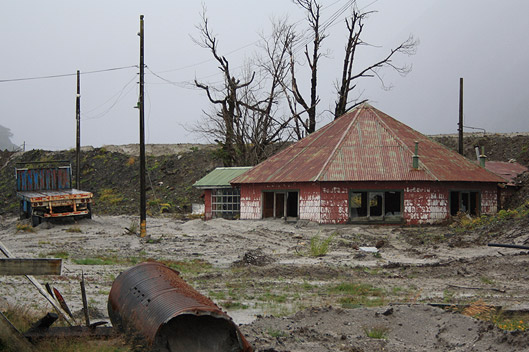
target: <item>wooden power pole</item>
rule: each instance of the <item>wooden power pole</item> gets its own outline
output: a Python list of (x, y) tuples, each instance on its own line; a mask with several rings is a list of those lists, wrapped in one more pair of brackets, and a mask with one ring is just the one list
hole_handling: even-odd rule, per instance
[(145, 160), (145, 152), (144, 109), (144, 16), (140, 15), (140, 64), (139, 71), (140, 69), (139, 78), (139, 100), (138, 104), (139, 109), (140, 131), (140, 237), (146, 237), (146, 197)]
[(458, 143), (458, 150), (459, 154), (463, 155), (464, 154), (463, 145), (463, 79), (461, 76), (460, 80), (460, 84), (459, 105), (459, 121), (458, 126), (459, 124), (458, 130), (459, 134)]
[(77, 70), (77, 83), (76, 106), (76, 161), (76, 188), (78, 189), (82, 188), (80, 186), (80, 72), (81, 71)]

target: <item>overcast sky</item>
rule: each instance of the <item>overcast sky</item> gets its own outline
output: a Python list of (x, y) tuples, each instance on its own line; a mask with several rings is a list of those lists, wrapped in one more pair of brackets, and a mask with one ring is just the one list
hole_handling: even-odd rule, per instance
[[(193, 43), (190, 36), (197, 36), (195, 25), (200, 22), (201, 3), (197, 1), (141, 1), (137, 0), (87, 1), (52, 0), (47, 2), (19, 0), (1, 2), (2, 63), (0, 67), (1, 125), (12, 130), (14, 144), (26, 143), (28, 148), (63, 149), (75, 147), (75, 120), (76, 70), (81, 70), (82, 145), (128, 144), (138, 142), (138, 110), (133, 108), (137, 103), (139, 51), (139, 15), (145, 15), (146, 115), (146, 142), (151, 143), (192, 143), (205, 141), (181, 127), (192, 125), (210, 106), (203, 92), (194, 88), (191, 83), (195, 77), (206, 82), (215, 82), (222, 78), (209, 52)], [(360, 63), (369, 63), (387, 54), (388, 50), (413, 35), (420, 40), (416, 55), (400, 57), (399, 62), (413, 64), (413, 70), (405, 78), (386, 70), (382, 72), (386, 84), (394, 87), (388, 91), (383, 89), (377, 80), (360, 81), (358, 91), (376, 107), (424, 134), (456, 133), (458, 117), (459, 78), (464, 76), (465, 126), (484, 128), (488, 132), (529, 132), (527, 85), (529, 81), (527, 36), (529, 32), (529, 0), (494, 1), (488, 0), (358, 0), (358, 6), (365, 11), (375, 11), (365, 23), (365, 40), (378, 47), (361, 53)], [(286, 16), (304, 30), (304, 13), (289, 0), (205, 0), (211, 28), (218, 36), (220, 53), (226, 55), (233, 67), (237, 67), (256, 52), (260, 33), (270, 33), (270, 18)], [(343, 20), (351, 11), (346, 11), (332, 24), (323, 45), (329, 54), (321, 61), (319, 94), (321, 99), (318, 128), (331, 120), (325, 110), (332, 108), (335, 98), (334, 82), (340, 74), (345, 34)], [(322, 0), (325, 21), (349, 1)], [(69, 76), (50, 79), (12, 80), (65, 74)], [(150, 71), (176, 84), (170, 84), (153, 75)]]

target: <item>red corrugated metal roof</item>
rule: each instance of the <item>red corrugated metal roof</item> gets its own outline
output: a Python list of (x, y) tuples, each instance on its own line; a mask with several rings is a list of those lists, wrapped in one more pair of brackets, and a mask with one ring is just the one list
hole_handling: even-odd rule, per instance
[(515, 162), (488, 161), (486, 163), (486, 168), (490, 171), (503, 178), (507, 182), (511, 185), (515, 185), (515, 178), (525, 172), (529, 171), (527, 167)]
[[(503, 182), (501, 178), (473, 163), (464, 157), (421, 134), (368, 104), (363, 104), (310, 135), (261, 163), (252, 169), (231, 181), (235, 184), (246, 183), (311, 182), (318, 181), (463, 181), (486, 182)], [(412, 157), (414, 153), (415, 141), (419, 141), (419, 169), (412, 169)]]

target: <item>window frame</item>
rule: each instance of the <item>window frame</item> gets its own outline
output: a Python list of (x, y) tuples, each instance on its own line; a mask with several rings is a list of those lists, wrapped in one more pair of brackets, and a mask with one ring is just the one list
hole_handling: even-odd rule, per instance
[(211, 208), (212, 218), (219, 218), (232, 219), (237, 218), (240, 214), (240, 188), (216, 188), (211, 190)]
[[(348, 196), (348, 214), (350, 223), (396, 223), (396, 224), (404, 222), (404, 189), (349, 189)], [(366, 204), (366, 216), (358, 217), (353, 217), (352, 215), (351, 198), (354, 193), (366, 193), (366, 200), (368, 204)], [(400, 215), (386, 215), (386, 193), (390, 193), (388, 192), (398, 193), (400, 198), (399, 204), (400, 208)], [(369, 206), (370, 194), (375, 194), (377, 193), (382, 193), (382, 215), (378, 216), (371, 216), (371, 206)]]

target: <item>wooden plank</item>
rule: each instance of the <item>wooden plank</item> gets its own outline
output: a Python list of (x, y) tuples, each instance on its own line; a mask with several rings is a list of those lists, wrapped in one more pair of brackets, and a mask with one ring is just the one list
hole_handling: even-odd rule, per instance
[[(50, 303), (56, 310), (66, 321), (71, 326), (75, 325), (75, 321), (71, 319), (68, 315), (57, 302), (54, 297), (52, 297), (40, 283), (31, 275), (25, 275), (26, 277), (38, 290)], [(4, 253), (7, 258), (11, 258), (13, 257), (9, 250), (6, 248), (0, 240), (0, 251)]]
[(0, 258), (0, 275), (61, 275), (62, 263), (62, 259), (49, 259), (41, 258), (37, 259), (15, 258)]

